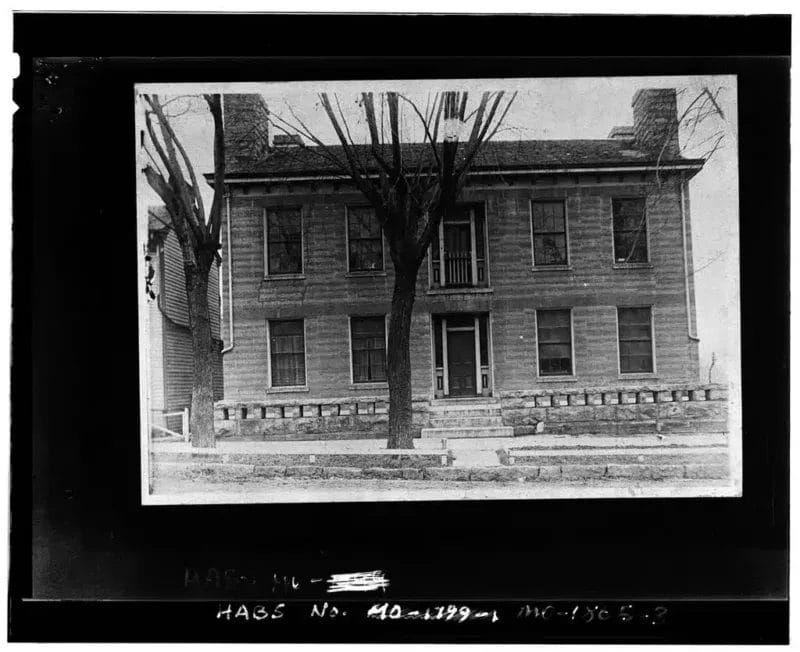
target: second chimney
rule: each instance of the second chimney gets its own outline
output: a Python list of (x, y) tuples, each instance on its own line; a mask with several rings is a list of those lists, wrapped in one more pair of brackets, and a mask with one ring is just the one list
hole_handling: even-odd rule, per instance
[(654, 158), (671, 159), (680, 157), (680, 148), (679, 144), (676, 94), (675, 89), (640, 89), (635, 94), (632, 102), (634, 122), (633, 133), (637, 145), (642, 149), (652, 154)]
[(268, 150), (269, 142), (269, 113), (266, 103), (261, 95), (253, 94), (224, 94), (223, 100), (226, 158), (228, 162), (240, 161), (247, 162), (262, 158)]

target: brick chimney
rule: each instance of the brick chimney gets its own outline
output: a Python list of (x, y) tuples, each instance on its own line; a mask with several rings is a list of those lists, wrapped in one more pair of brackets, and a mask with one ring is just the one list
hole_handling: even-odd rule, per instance
[(633, 135), (637, 145), (642, 149), (652, 154), (655, 159), (660, 155), (662, 159), (672, 159), (680, 157), (680, 149), (678, 137), (678, 128), (676, 94), (675, 89), (640, 89), (635, 94), (632, 102), (634, 122)]
[(262, 96), (257, 94), (223, 94), (223, 111), (225, 134), (226, 158), (226, 165), (245, 163), (263, 158), (266, 154), (269, 146), (269, 110)]

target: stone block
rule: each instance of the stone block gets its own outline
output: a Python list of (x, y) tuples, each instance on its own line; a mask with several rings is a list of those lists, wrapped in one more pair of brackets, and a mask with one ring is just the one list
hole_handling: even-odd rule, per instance
[(637, 399), (638, 403), (642, 404), (653, 403), (655, 402), (654, 393), (653, 391), (639, 391), (637, 395)]
[(344, 403), (339, 405), (339, 414), (342, 416), (348, 416), (356, 414), (356, 404), (352, 403)]
[(606, 477), (611, 478), (643, 480), (654, 480), (683, 477), (683, 465), (635, 464), (609, 464), (607, 468)]
[(283, 410), (281, 406), (265, 406), (264, 418), (283, 418)]
[(372, 402), (359, 402), (357, 405), (357, 411), (359, 415), (369, 415), (374, 414), (375, 410), (375, 404)]
[(603, 405), (615, 405), (619, 403), (619, 392), (605, 392), (602, 394), (603, 400)]
[(618, 399), (621, 404), (625, 405), (632, 404), (636, 403), (637, 397), (636, 392), (620, 392)]
[(426, 479), (440, 481), (465, 481), (470, 479), (470, 469), (458, 467), (431, 467), (425, 469), (424, 476)]
[(569, 405), (572, 406), (586, 406), (586, 393), (576, 393), (568, 395)]
[(706, 390), (689, 390), (689, 396), (691, 401), (697, 401), (697, 402), (706, 400)]
[(301, 416), (301, 411), (300, 406), (283, 406), (283, 414), (284, 418), (297, 418)]
[(350, 479), (362, 477), (362, 471), (360, 468), (352, 467), (324, 467), (324, 478), (339, 478)]
[(334, 404), (332, 405), (324, 405), (320, 406), (320, 413), (322, 417), (335, 417), (339, 416), (339, 404)]
[(593, 393), (591, 394), (587, 394), (587, 401), (589, 405), (593, 405), (598, 406), (603, 404), (603, 395), (599, 393)]
[(553, 406), (558, 407), (563, 407), (569, 405), (569, 400), (567, 395), (560, 394), (552, 396), (552, 402)]
[(548, 395), (543, 396), (535, 396), (535, 403), (537, 407), (550, 407), (552, 404), (552, 397)]
[(557, 465), (546, 465), (539, 467), (539, 471), (537, 477), (537, 481), (544, 481), (561, 480), (561, 466)]
[(723, 479), (728, 477), (729, 470), (727, 465), (713, 464), (686, 464), (685, 467), (684, 477), (688, 479)]
[(306, 418), (311, 417), (316, 417), (320, 416), (320, 406), (316, 404), (312, 404), (308, 405), (302, 405), (302, 416)]
[(375, 414), (388, 414), (388, 403), (384, 401), (376, 401), (375, 404), (375, 411), (374, 409)]
[(305, 478), (319, 478), (323, 477), (324, 473), (323, 467), (311, 465), (304, 465), (300, 466), (290, 466), (286, 468), (286, 477)]
[(468, 479), (474, 481), (496, 481), (500, 479), (497, 468), (494, 467), (490, 468), (475, 468), (471, 470), (467, 469), (457, 469), (459, 470), (467, 472)]
[(713, 401), (720, 401), (728, 399), (728, 390), (725, 388), (712, 388), (707, 390), (707, 399)]
[(668, 390), (662, 390), (656, 392), (657, 402), (662, 403), (671, 403), (674, 399), (673, 392)]
[(384, 468), (372, 467), (363, 469), (362, 473), (362, 477), (372, 479), (402, 479), (404, 469), (394, 468)]
[(422, 470), (415, 468), (401, 468), (402, 478), (405, 480), (418, 480), (422, 479)]
[(254, 467), (253, 476), (257, 478), (275, 478), (284, 477), (287, 468), (283, 466), (268, 466), (258, 465)]
[(601, 478), (605, 475), (606, 469), (606, 465), (601, 464), (599, 465), (562, 465), (561, 469), (562, 473), (562, 479), (569, 480), (586, 480), (596, 478)]
[(674, 401), (678, 402), (682, 402), (689, 401), (690, 399), (688, 390), (674, 390), (673, 395)]

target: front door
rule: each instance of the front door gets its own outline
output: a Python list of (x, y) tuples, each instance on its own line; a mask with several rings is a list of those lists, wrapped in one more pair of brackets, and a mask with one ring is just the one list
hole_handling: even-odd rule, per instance
[(475, 367), (475, 343), (474, 330), (459, 330), (455, 331), (448, 331), (447, 338), (449, 396), (476, 396), (475, 380), (476, 376)]

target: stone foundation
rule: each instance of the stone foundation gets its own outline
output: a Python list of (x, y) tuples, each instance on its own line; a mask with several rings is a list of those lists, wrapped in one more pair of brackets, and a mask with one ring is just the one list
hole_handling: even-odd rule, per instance
[[(515, 436), (538, 434), (587, 434), (610, 435), (714, 433), (727, 432), (727, 388), (720, 385), (615, 387), (498, 392), (503, 425), (513, 427)], [(271, 400), (242, 402), (220, 401), (215, 405), (215, 426), (217, 437), (244, 440), (293, 440), (385, 438), (388, 430), (388, 400), (386, 396), (315, 400), (307, 396), (294, 400)], [(422, 428), (431, 427), (430, 398), (416, 395), (413, 402), (415, 437), (419, 436)]]

